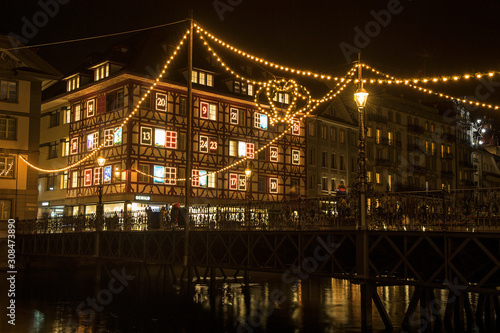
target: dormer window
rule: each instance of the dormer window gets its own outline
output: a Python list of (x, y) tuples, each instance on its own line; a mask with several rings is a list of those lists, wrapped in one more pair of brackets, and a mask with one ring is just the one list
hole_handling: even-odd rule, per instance
[(192, 82), (195, 83), (212, 87), (214, 86), (213, 75), (213, 74), (197, 70), (193, 70), (192, 73)]
[(68, 79), (67, 80), (67, 92), (69, 92), (78, 89), (80, 86), (80, 75), (76, 75)]
[(254, 88), (253, 84), (244, 82), (237, 81), (233, 81), (233, 92), (239, 94), (251, 96), (253, 96), (254, 92)]
[(105, 63), (103, 64), (98, 66), (94, 68), (94, 75), (95, 81), (98, 81), (107, 77), (109, 77), (109, 67), (110, 67), (109, 63)]
[(291, 103), (290, 102), (290, 97), (289, 93), (282, 92), (278, 92), (274, 97), (273, 100), (276, 102), (287, 104)]

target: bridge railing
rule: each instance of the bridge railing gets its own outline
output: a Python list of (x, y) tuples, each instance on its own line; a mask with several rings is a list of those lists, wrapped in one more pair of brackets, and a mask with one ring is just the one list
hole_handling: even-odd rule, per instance
[[(496, 189), (477, 189), (448, 192), (440, 191), (368, 193), (367, 225), (373, 230), (384, 230), (457, 231), (472, 232), (476, 231), (489, 232), (500, 231), (500, 191)], [(192, 206), (190, 210), (190, 225), (193, 230), (300, 230), (355, 229), (359, 223), (358, 213), (359, 201), (355, 192), (348, 195), (269, 202), (250, 202), (212, 206), (208, 205)], [(152, 211), (136, 211), (125, 213), (105, 213), (102, 223), (98, 221), (95, 214), (52, 218), (33, 221), (19, 221), (17, 231), (23, 233), (55, 233), (105, 231), (135, 231), (184, 229), (185, 223), (185, 214), (182, 209), (174, 208), (170, 210)]]

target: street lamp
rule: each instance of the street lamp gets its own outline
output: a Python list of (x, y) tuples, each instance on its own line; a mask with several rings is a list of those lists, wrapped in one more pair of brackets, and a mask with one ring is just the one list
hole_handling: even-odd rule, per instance
[(98, 203), (96, 209), (96, 220), (97, 224), (96, 226), (96, 230), (102, 228), (103, 224), (103, 218), (104, 212), (102, 200), (103, 188), (103, 167), (106, 162), (106, 159), (102, 156), (97, 157), (97, 162), (100, 168), (99, 172), (100, 176), (99, 182), (98, 201)]
[(359, 112), (359, 142), (358, 151), (359, 159), (358, 157), (359, 165), (359, 182), (360, 190), (359, 188), (360, 220), (360, 226), (362, 230), (367, 230), (366, 217), (367, 204), (366, 197), (366, 159), (365, 155), (366, 145), (365, 130), (364, 111), (369, 93), (363, 88), (361, 69), (363, 69), (360, 62), (358, 68), (359, 86), (354, 94), (354, 98)]

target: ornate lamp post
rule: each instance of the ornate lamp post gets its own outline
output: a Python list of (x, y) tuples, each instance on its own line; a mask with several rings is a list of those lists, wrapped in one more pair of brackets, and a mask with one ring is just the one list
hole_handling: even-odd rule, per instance
[(97, 225), (96, 227), (102, 228), (103, 224), (103, 218), (104, 212), (102, 200), (103, 190), (103, 167), (106, 162), (106, 160), (103, 156), (99, 156), (97, 159), (97, 164), (99, 165), (100, 169), (99, 189), (98, 192), (98, 203), (96, 209), (96, 219)]
[(361, 70), (361, 64), (359, 67), (359, 87), (355, 93), (354, 96), (359, 113), (359, 137), (358, 154), (359, 182), (360, 190), (359, 188), (360, 210), (360, 227), (363, 231), (367, 229), (366, 218), (367, 203), (366, 198), (366, 158), (365, 154), (366, 150), (365, 124), (364, 119), (364, 112), (368, 96), (368, 92), (362, 87)]

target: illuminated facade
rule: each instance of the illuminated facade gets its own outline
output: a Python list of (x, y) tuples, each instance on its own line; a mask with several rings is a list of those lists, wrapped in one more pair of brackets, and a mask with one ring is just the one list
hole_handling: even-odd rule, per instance
[[(500, 179), (500, 171), (495, 157), (484, 149), (480, 143), (482, 127), (470, 119), (470, 114), (464, 109), (456, 105), (445, 112), (405, 99), (385, 94), (371, 99), (366, 111), (366, 139), (367, 177), (374, 190), (379, 192), (392, 191), (422, 191), (496, 186)], [(307, 131), (308, 196), (325, 196), (339, 193), (339, 185), (345, 184), (348, 190), (354, 185), (358, 172), (357, 149), (358, 137), (357, 112), (354, 104), (345, 101), (333, 103), (317, 116), (308, 118)]]
[(19, 160), (20, 156), (36, 162), (39, 157), (39, 129), (41, 98), (42, 90), (49, 86), (59, 78), (60, 74), (48, 64), (29, 50), (8, 51), (12, 46), (10, 37), (0, 36), (0, 221), (6, 221), (11, 218), (23, 220), (35, 218), (37, 213), (37, 172)]
[[(167, 204), (184, 203), (184, 178), (191, 177), (192, 192), (189, 197), (194, 205), (221, 204), (238, 202), (279, 200), (305, 195), (306, 182), (305, 165), (305, 125), (299, 121), (296, 127), (275, 144), (257, 154), (257, 150), (285, 130), (284, 125), (271, 126), (268, 117), (258, 111), (253, 101), (254, 89), (252, 85), (219, 75), (209, 64), (204, 69), (203, 64), (194, 68), (193, 81), (192, 137), (187, 139), (187, 69), (181, 68), (171, 81), (160, 81), (143, 102), (138, 112), (120, 129), (124, 119), (136, 106), (154, 81), (147, 73), (139, 74), (123, 64), (108, 59), (87, 66), (86, 78), (92, 77), (91, 82), (82, 80), (82, 73), (68, 76), (64, 81), (66, 92), (43, 101), (44, 120), (42, 127), (48, 128), (52, 114), (59, 114), (58, 137), (50, 137), (44, 142), (56, 142), (58, 146), (51, 166), (48, 159), (40, 167), (66, 169), (59, 172), (41, 176), (40, 181), (42, 190), (39, 200), (41, 212), (70, 215), (95, 213), (99, 186), (103, 182), (104, 212), (145, 209), (146, 205), (156, 209)], [(72, 168), (65, 167), (79, 161), (93, 152), (101, 144), (105, 145), (95, 156)], [(214, 173), (246, 156), (249, 160), (222, 172)], [(104, 167), (100, 168), (95, 161), (99, 155), (107, 158)], [(192, 174), (186, 175), (186, 161), (189, 157), (192, 162)], [(186, 157), (186, 144), (191, 144), (191, 155)], [(248, 180), (245, 171), (248, 167), (253, 171)], [(55, 185), (52, 189), (47, 183), (48, 178)]]

